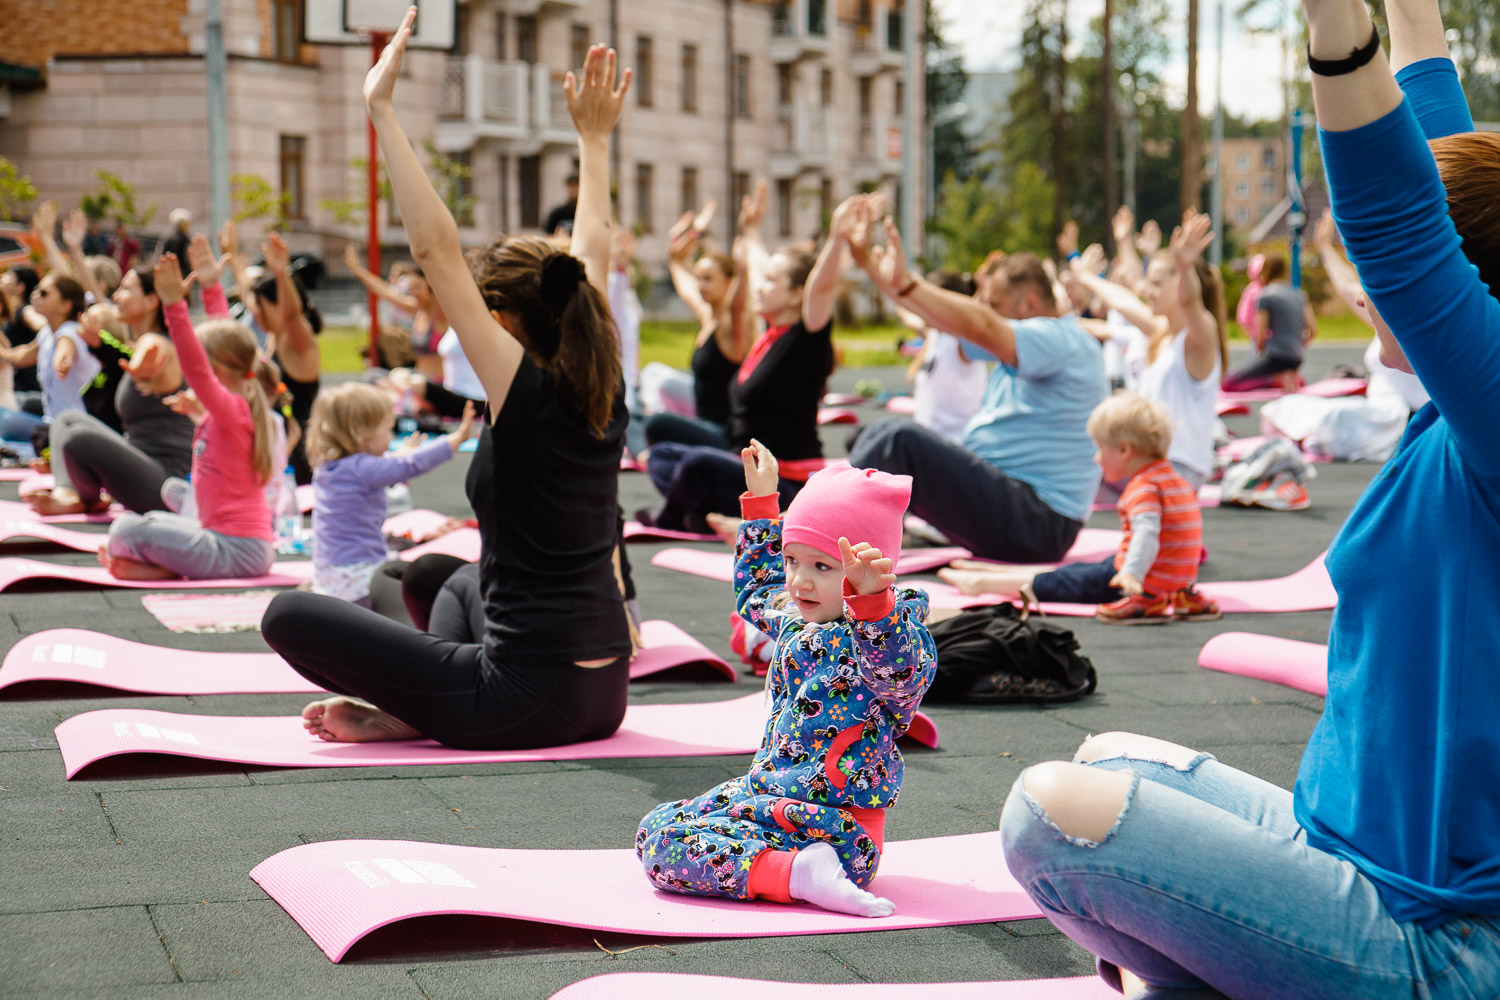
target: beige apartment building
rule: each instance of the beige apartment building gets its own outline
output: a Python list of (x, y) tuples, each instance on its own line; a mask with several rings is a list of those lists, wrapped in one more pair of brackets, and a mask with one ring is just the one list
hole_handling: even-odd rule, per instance
[(1265, 217), (1278, 207), (1287, 194), (1287, 168), (1284, 157), (1285, 143), (1280, 137), (1225, 139), (1223, 143), (1223, 177), (1224, 219), (1226, 227), (1244, 236), (1257, 227)]
[[(813, 236), (838, 198), (880, 187), (899, 200), (906, 75), (901, 0), (459, 0), (453, 51), (411, 51), (396, 102), (407, 133), (471, 168), (472, 217), (461, 220), (465, 241), (488, 241), (495, 233), (536, 230), (549, 208), (565, 199), (564, 180), (575, 169), (575, 139), (562, 91), (564, 75), (594, 41), (613, 41), (636, 78), (613, 151), (620, 220), (641, 232), (640, 259), (657, 273), (665, 257), (666, 231), (683, 211), (711, 197), (732, 205), (760, 178), (772, 185), (767, 240)], [(52, 0), (0, 0), (0, 63), (41, 70), (41, 82), (0, 84), (0, 151), (64, 208), (98, 186), (94, 170), (106, 169), (137, 185), (142, 201), (168, 209), (179, 205), (208, 218), (203, 0)], [(370, 62), (369, 48), (306, 44), (304, 4), (335, 4), (341, 0), (221, 0), (226, 44), (229, 172), (258, 176), (288, 196), (291, 243), (334, 251), (347, 239), (363, 239), (363, 225), (339, 225), (322, 203), (364, 190), (350, 160), (365, 155), (367, 139), (359, 85)], [(382, 212), (383, 242), (403, 242), (390, 208)], [(722, 242), (733, 219), (724, 210), (711, 233)], [(256, 238), (264, 224), (250, 222), (247, 237)]]

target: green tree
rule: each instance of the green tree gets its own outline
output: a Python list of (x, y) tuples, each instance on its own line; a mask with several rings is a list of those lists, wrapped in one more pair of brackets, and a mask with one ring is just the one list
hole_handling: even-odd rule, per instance
[(945, 27), (931, 0), (926, 0), (926, 53), (925, 104), (926, 120), (935, 123), (932, 134), (934, 176), (944, 179), (951, 171), (961, 179), (967, 179), (975, 168), (975, 152), (964, 129), (961, 117), (944, 117), (948, 110), (963, 101), (969, 78), (958, 53), (951, 49), (943, 34)]
[(109, 216), (129, 227), (138, 228), (149, 224), (158, 209), (156, 202), (142, 208), (137, 203), (137, 190), (135, 185), (112, 173), (99, 169), (94, 173), (102, 186), (80, 199), (80, 206), (90, 218), (101, 219)]
[(269, 219), (270, 228), (278, 229), (285, 225), (291, 200), (291, 192), (278, 193), (274, 187), (262, 177), (256, 174), (242, 173), (231, 176), (232, 197), (237, 207), (232, 217), (236, 223), (253, 219)]
[(473, 210), (478, 199), (470, 193), (472, 170), (464, 160), (444, 154), (429, 140), (423, 140), (422, 144), (429, 157), (428, 169), (438, 193), (460, 226), (473, 225)]
[(0, 221), (11, 221), (27, 216), (29, 203), (37, 197), (38, 193), (34, 185), (28, 177), (18, 171), (13, 162), (4, 156), (0, 156)]
[[(358, 225), (366, 220), (369, 206), (368, 189), (368, 158), (357, 155), (349, 160), (350, 173), (346, 182), (346, 197), (342, 199), (326, 199), (320, 202), (320, 209), (330, 213), (336, 222), (346, 225)], [(389, 202), (393, 196), (384, 163), (378, 163), (378, 197), (383, 202)]]

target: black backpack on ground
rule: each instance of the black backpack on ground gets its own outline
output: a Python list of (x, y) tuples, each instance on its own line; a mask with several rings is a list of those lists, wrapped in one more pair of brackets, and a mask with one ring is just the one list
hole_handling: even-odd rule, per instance
[(1004, 603), (967, 611), (929, 627), (938, 651), (937, 673), (924, 701), (978, 704), (1038, 703), (1073, 701), (1094, 691), (1098, 679), (1091, 661), (1078, 654), (1079, 644), (1072, 632), (1036, 615), (1023, 618), (1016, 606)]

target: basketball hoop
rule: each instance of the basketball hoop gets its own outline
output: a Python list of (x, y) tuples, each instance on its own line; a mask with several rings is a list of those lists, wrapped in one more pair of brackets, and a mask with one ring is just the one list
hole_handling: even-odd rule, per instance
[[(304, 5), (304, 39), (312, 45), (370, 46), (372, 66), (378, 60), (382, 51), (402, 22), (409, 6), (417, 6), (418, 12), (408, 48), (450, 50), (455, 42), (456, 0), (308, 0)], [(373, 124), (368, 124), (367, 197), (368, 202), (367, 269), (378, 275), (380, 271), (378, 145)], [(373, 367), (379, 364), (379, 320), (378, 297), (372, 290), (367, 297), (370, 316), (369, 362)]]
[(400, 25), (408, 6), (416, 5), (419, 12), (408, 48), (446, 50), (453, 48), (456, 22), (455, 0), (308, 0), (304, 6), (304, 35), (307, 43), (323, 45), (365, 45), (378, 35), (391, 36)]

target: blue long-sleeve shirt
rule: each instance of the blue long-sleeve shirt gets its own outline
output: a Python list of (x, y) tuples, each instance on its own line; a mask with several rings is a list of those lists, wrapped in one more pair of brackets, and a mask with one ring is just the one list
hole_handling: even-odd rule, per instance
[(357, 453), (320, 464), (314, 471), (313, 552), (315, 566), (343, 566), (382, 561), (387, 555), (382, 527), (386, 512), (385, 488), (429, 471), (452, 456), (452, 450), (446, 435), (428, 442), (411, 452), (379, 456)]
[(1304, 755), (1295, 791), (1295, 810), (1312, 846), (1346, 858), (1374, 882), (1395, 919), (1437, 925), (1459, 914), (1500, 914), (1500, 667), (1500, 433), (1500, 308), (1460, 250), (1460, 239), (1447, 213), (1446, 195), (1426, 139), (1470, 124), (1451, 63), (1430, 59), (1402, 71), (1409, 101), (1386, 116), (1356, 130), (1321, 134), (1335, 218), (1369, 298), (1398, 340), (1432, 400), (1412, 421), (1396, 453), (1363, 494), (1330, 548), (1327, 565), (1339, 598), (1330, 633), (1327, 703)]

